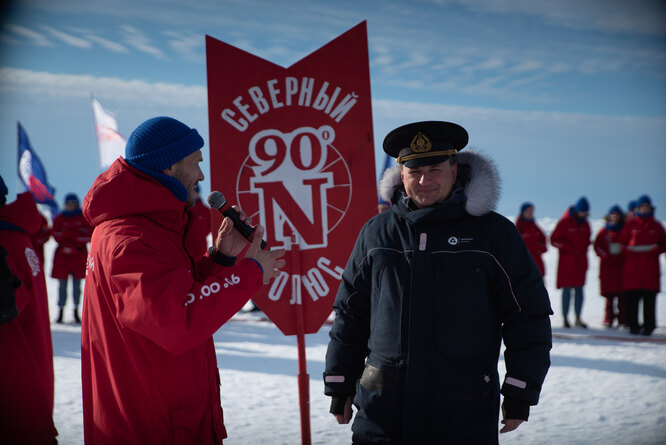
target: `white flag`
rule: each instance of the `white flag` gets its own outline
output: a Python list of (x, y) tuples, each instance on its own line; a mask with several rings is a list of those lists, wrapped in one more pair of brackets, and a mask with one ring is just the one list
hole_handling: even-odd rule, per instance
[(95, 98), (91, 98), (96, 130), (98, 145), (99, 161), (101, 171), (105, 171), (118, 157), (124, 155), (126, 141), (124, 137), (117, 132), (118, 128), (117, 123), (112, 114), (105, 110)]

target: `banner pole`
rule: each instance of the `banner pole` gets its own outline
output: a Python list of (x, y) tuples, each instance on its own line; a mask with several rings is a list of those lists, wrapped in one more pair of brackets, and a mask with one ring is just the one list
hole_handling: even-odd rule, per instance
[(301, 308), (298, 315), (301, 320), (299, 323), (299, 331), (297, 335), (298, 351), (298, 360), (299, 372), (298, 377), (301, 427), (302, 445), (311, 445), (309, 393), (309, 375), (307, 372), (305, 348), (305, 336), (302, 329), (304, 324), (302, 322), (303, 312)]
[[(298, 360), (298, 377), (299, 401), (302, 445), (311, 445), (310, 415), (309, 375), (307, 372), (307, 367), (305, 343), (305, 329), (303, 303), (300, 292), (300, 280), (297, 280), (298, 286), (291, 291), (296, 295), (296, 318), (297, 338)], [(300, 275), (300, 254), (298, 234), (292, 234), (293, 270)]]

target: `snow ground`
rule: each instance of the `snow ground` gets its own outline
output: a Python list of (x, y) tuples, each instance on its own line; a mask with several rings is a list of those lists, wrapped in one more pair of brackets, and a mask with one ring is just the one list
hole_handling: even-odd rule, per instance
[[(602, 328), (604, 299), (598, 295), (598, 258), (590, 249), (583, 318), (591, 325), (589, 330), (562, 328), (560, 292), (554, 287), (558, 252), (551, 246), (544, 257), (546, 265), (546, 281), (555, 314), (552, 319), (554, 337), (551, 355), (552, 365), (543, 388), (539, 405), (532, 408), (529, 421), (513, 432), (500, 436), (500, 444), (644, 444), (649, 445), (666, 444), (666, 304), (664, 291), (658, 295), (657, 318), (659, 326), (650, 338), (629, 336), (625, 331)], [(214, 335), (222, 382), (222, 400), (229, 437), (225, 445), (291, 445), (301, 443), (297, 377), (298, 369), (296, 336), (285, 337), (271, 322), (260, 321), (256, 312), (237, 315)], [(66, 445), (83, 443), (80, 365), (80, 327), (71, 323), (71, 308), (67, 306), (64, 325), (52, 325), (56, 387), (54, 417), (59, 433), (59, 442)], [(323, 395), (323, 374), (329, 327), (325, 324), (318, 333), (306, 336), (307, 367), (310, 378), (310, 411), (312, 444), (343, 444), (351, 442), (350, 425), (338, 425), (328, 412), (329, 398)], [(57, 299), (57, 281), (47, 278), (51, 315), (54, 319)], [(54, 243), (52, 239), (45, 247), (46, 273), (50, 274)], [(549, 234), (556, 221), (539, 220), (540, 226)], [(662, 290), (665, 283), (666, 257), (662, 255)], [(593, 220), (593, 232), (597, 234), (602, 222)], [(500, 375), (504, 374), (504, 362), (500, 361)]]

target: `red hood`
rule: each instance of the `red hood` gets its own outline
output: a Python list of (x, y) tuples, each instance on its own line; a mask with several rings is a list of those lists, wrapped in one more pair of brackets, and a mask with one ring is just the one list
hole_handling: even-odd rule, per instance
[[(562, 216), (561, 220), (571, 220), (577, 222), (581, 222), (571, 213), (575, 213), (573, 210), (573, 206), (571, 206), (567, 208)], [(587, 221), (587, 217), (582, 221)]]
[(6, 205), (0, 208), (0, 220), (7, 222), (24, 230), (27, 234), (31, 235), (37, 232), (42, 227), (42, 215), (38, 210), (35, 202), (29, 192), (25, 192), (17, 195), (17, 199), (13, 202)]
[(571, 214), (573, 206), (569, 206), (564, 212), (561, 218), (562, 219), (575, 219)]
[(103, 173), (99, 175), (84, 199), (82, 209), (85, 217), (91, 225), (97, 226), (106, 221), (136, 215), (148, 218), (169, 230), (180, 232), (184, 231), (186, 220), (186, 204), (178, 199), (165, 187), (156, 180), (132, 167), (124, 159), (119, 158)]

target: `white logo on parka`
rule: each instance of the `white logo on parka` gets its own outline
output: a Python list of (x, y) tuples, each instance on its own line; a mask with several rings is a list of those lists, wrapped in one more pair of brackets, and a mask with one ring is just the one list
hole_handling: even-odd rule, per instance
[(26, 259), (32, 271), (32, 276), (37, 276), (41, 269), (40, 265), (40, 261), (35, 251), (29, 247), (25, 247), (25, 253)]
[(459, 244), (466, 244), (471, 242), (475, 239), (471, 238), (467, 238), (454, 236), (452, 236), (448, 238), (448, 242), (451, 246), (455, 246)]
[(219, 293), (222, 287), (227, 288), (231, 286), (237, 285), (241, 281), (239, 277), (232, 273), (231, 277), (224, 277), (224, 285), (217, 281), (212, 282), (208, 285), (201, 286), (200, 292), (197, 296), (193, 293), (188, 293), (188, 300), (184, 304), (185, 307), (191, 304), (197, 300), (201, 300), (206, 297)]

